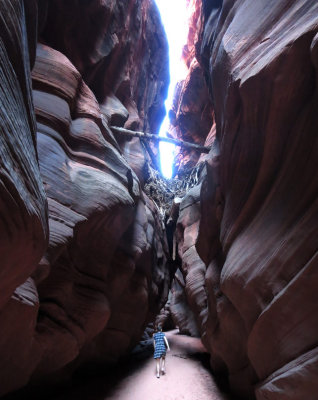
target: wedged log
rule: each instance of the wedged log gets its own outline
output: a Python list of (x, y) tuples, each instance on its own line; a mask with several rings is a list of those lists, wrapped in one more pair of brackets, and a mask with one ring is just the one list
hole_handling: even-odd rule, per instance
[(203, 146), (193, 143), (187, 142), (183, 140), (180, 140), (168, 137), (164, 137), (153, 134), (142, 132), (134, 131), (119, 127), (111, 126), (110, 128), (115, 132), (123, 135), (127, 135), (129, 137), (136, 137), (140, 138), (144, 140), (161, 141), (174, 144), (181, 147), (182, 148), (186, 148), (195, 150), (201, 153), (209, 153), (210, 149), (211, 148)]
[(30, 74), (30, 69), (34, 62), (36, 42), (35, 34), (36, 30), (37, 9), (35, 1), (26, 2), (15, 0), (3, 0), (0, 5), (0, 155), (0, 257), (1, 261), (0, 278), (0, 311), (5, 307), (16, 288), (25, 282), (35, 269), (47, 245), (47, 211), (46, 198), (40, 175), (35, 144), (35, 120), (32, 102), (32, 94)]

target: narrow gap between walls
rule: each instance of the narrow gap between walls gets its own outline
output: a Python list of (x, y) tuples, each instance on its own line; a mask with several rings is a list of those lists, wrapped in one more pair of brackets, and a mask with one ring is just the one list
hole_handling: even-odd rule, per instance
[[(167, 137), (167, 133), (169, 126), (169, 121), (168, 112), (172, 105), (175, 87), (178, 82), (186, 77), (187, 72), (187, 68), (184, 62), (181, 58), (183, 46), (187, 43), (187, 37), (189, 28), (188, 23), (188, 17), (187, 0), (155, 0), (159, 10), (164, 28), (167, 36), (169, 48), (169, 59), (170, 81), (167, 99), (166, 98), (165, 104), (166, 114), (159, 131), (159, 136)], [(172, 177), (173, 169), (173, 164), (176, 146), (172, 144), (161, 142), (159, 145), (159, 149), (161, 169), (162, 175), (166, 178), (170, 179)]]

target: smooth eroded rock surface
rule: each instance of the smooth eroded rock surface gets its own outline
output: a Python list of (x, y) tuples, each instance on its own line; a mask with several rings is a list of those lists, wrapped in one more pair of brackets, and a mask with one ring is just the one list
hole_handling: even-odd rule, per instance
[(26, 11), (24, 1), (7, 1), (2, 2), (0, 6), (0, 103), (0, 233), (1, 279), (0, 310), (4, 307), (14, 290), (28, 278), (34, 270), (45, 249), (47, 240), (47, 220), (46, 199), (40, 175), (35, 144), (35, 119), (32, 100), (30, 69), (34, 62), (35, 38), (31, 35), (36, 28), (36, 7), (35, 3), (31, 1)]
[[(130, 2), (129, 7), (119, 2), (27, 2), (17, 1), (4, 1), (0, 8), (1, 47), (0, 60), (1, 84), (6, 95), (1, 94), (1, 164), (0, 173), (2, 184), (0, 210), (1, 268), (0, 322), (2, 329), (0, 344), (0, 395), (29, 383), (55, 382), (66, 379), (78, 368), (89, 369), (115, 362), (138, 343), (147, 324), (155, 318), (167, 299), (171, 276), (167, 243), (161, 218), (155, 205), (142, 191), (143, 173), (146, 156), (140, 144), (132, 146), (115, 138), (108, 126), (114, 123), (134, 128), (142, 126), (155, 128), (161, 118), (168, 77), (166, 67), (167, 45), (157, 11), (150, 1)], [(37, 27), (40, 41), (36, 43)], [(31, 67), (33, 92), (31, 92)]]
[[(206, 268), (205, 276), (201, 280), (207, 293), (207, 307), (200, 328), (203, 341), (211, 355), (211, 364), (215, 371), (228, 374), (232, 390), (243, 398), (272, 399), (314, 399), (317, 391), (314, 377), (315, 373), (318, 325), (317, 314), (317, 251), (318, 247), (317, 216), (317, 197), (318, 181), (314, 172), (317, 168), (317, 65), (317, 38), (318, 4), (311, 1), (268, 1), (265, 6), (262, 2), (246, 0), (241, 2), (227, 1), (203, 2), (204, 26), (197, 45), (201, 46), (201, 62), (209, 81), (216, 124), (216, 137), (208, 161), (209, 166), (200, 191), (200, 213), (198, 226), (194, 231), (193, 221), (197, 212), (194, 203), (190, 209), (186, 220), (182, 211), (178, 223), (184, 233), (183, 248), (194, 240), (195, 247)], [(197, 291), (188, 285), (190, 303), (197, 298)], [(182, 254), (185, 272), (189, 249)], [(188, 200), (184, 199), (179, 210), (185, 209)], [(198, 266), (192, 261), (190, 269), (196, 270)]]

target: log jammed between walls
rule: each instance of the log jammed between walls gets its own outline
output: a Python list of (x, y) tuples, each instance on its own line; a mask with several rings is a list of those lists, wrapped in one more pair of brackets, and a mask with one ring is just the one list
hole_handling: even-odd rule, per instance
[(160, 141), (170, 143), (180, 147), (195, 150), (201, 153), (208, 153), (212, 149), (209, 147), (203, 146), (178, 139), (171, 138), (167, 137), (163, 137), (153, 134), (135, 131), (130, 130), (120, 127), (111, 126), (111, 128), (114, 132), (133, 137), (138, 137), (142, 139), (150, 140), (155, 141)]

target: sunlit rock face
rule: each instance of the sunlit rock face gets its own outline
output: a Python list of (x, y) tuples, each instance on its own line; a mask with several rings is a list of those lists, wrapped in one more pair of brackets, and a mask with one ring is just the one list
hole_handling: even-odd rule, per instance
[[(98, 0), (79, 2), (75, 0), (64, 1), (60, 0), (52, 0), (47, 3), (47, 22), (40, 39), (68, 57), (81, 74), (83, 78), (95, 95), (103, 113), (110, 125), (121, 126), (130, 129), (148, 132), (157, 133), (165, 112), (163, 100), (166, 96), (169, 77), (168, 48), (166, 37), (162, 28), (159, 13), (153, 1), (147, 0), (108, 0), (102, 2)], [(141, 180), (145, 160), (143, 148), (138, 140), (127, 141), (118, 136), (119, 143), (133, 169)]]
[[(24, 1), (3, 0), (0, 4), (0, 203), (0, 322), (1, 329), (0, 342), (0, 393), (14, 389), (17, 385), (25, 384), (28, 378), (24, 372), (26, 368), (33, 368), (37, 361), (34, 352), (34, 333), (38, 308), (38, 296), (32, 276), (46, 248), (48, 235), (47, 202), (38, 166), (36, 147), (35, 118), (33, 109), (30, 70), (34, 64), (36, 43), (36, 29), (37, 9), (36, 2), (30, 1), (26, 10)], [(10, 368), (15, 365), (14, 371)]]
[[(208, 86), (204, 74), (204, 70), (200, 62), (200, 45), (203, 18), (201, 0), (190, 0), (188, 5), (189, 11), (192, 11), (189, 21), (189, 30), (187, 42), (183, 49), (182, 58), (187, 67), (188, 71), (187, 76), (177, 84), (174, 95), (173, 103), (169, 115), (170, 119), (169, 134), (173, 137), (200, 144), (209, 146), (211, 143), (211, 136), (210, 132), (213, 124), (213, 110), (208, 90)], [(175, 161), (175, 169), (191, 168), (199, 161), (200, 153), (182, 148)]]
[(0, 30), (1, 34), (0, 81), (1, 88), (0, 127), (0, 237), (1, 273), (0, 310), (10, 298), (14, 290), (30, 276), (44, 251), (47, 239), (47, 220), (46, 199), (38, 168), (35, 144), (35, 121), (33, 109), (30, 70), (34, 63), (35, 51), (36, 44), (35, 39), (37, 11), (36, 4), (31, 2), (26, 16), (23, 2), (9, 1), (0, 2)]
[[(81, 360), (97, 358), (102, 361), (113, 361), (125, 352), (141, 333), (149, 311), (149, 300), (152, 295), (167, 296), (156, 287), (163, 281), (167, 283), (165, 272), (167, 252), (164, 239), (160, 239), (160, 225), (156, 221), (156, 209), (142, 193), (137, 178), (116, 147), (108, 129), (101, 118), (98, 103), (78, 72), (63, 54), (40, 44), (33, 73), (35, 109), (38, 123), (38, 143), (40, 167), (48, 198), (50, 229), (50, 242), (45, 258), (48, 276), (44, 279), (39, 277), (40, 310), (38, 328), (41, 333), (39, 340), (44, 350), (41, 365), (36, 376), (57, 370), (75, 359), (80, 353), (79, 348), (84, 348)], [(154, 266), (163, 275), (159, 278), (155, 276)], [(89, 347), (94, 349), (86, 356)]]
[[(115, 362), (138, 342), (147, 323), (155, 318), (167, 299), (170, 276), (167, 245), (163, 226), (156, 206), (142, 191), (143, 171), (145, 156), (141, 147), (134, 143), (135, 155), (130, 152), (129, 144), (115, 138), (109, 128), (112, 123), (133, 128), (155, 127), (159, 121), (167, 85), (166, 56), (166, 43), (157, 13), (150, 1), (130, 2), (129, 7), (121, 2), (29, 2), (7, 0), (0, 5), (1, 49), (0, 59), (2, 92), (1, 123), (1, 221), (0, 225), (2, 265), (0, 325), (0, 395), (18, 388), (30, 381), (37, 382), (67, 378), (75, 369), (96, 367)], [(39, 39), (37, 43), (37, 12), (39, 12)], [(33, 100), (31, 90), (30, 63), (32, 69)]]
[[(208, 164), (200, 174), (200, 184), (186, 194), (180, 206), (179, 215), (175, 236), (178, 244), (178, 253), (181, 266), (172, 284), (170, 306), (172, 317), (181, 332), (193, 336), (206, 334), (205, 326), (208, 313), (207, 305), (207, 294), (205, 288), (205, 277), (207, 267), (198, 254), (196, 246), (201, 218), (201, 209), (200, 196), (203, 179), (207, 172)], [(215, 141), (215, 124), (212, 105), (205, 76), (204, 67), (201, 62), (200, 48), (203, 25), (203, 13), (201, 0), (190, 0), (188, 6), (191, 11), (187, 44), (183, 48), (183, 60), (187, 66), (188, 73), (185, 79), (177, 84), (172, 107), (169, 113), (171, 122), (169, 131), (172, 136), (191, 142), (196, 142), (210, 147)], [(176, 165), (179, 169), (179, 173), (198, 164), (207, 161), (211, 162), (211, 155), (203, 154), (196, 151), (191, 151), (184, 149), (177, 156)]]
[[(169, 133), (176, 138), (204, 145), (211, 128), (213, 119), (212, 109), (202, 68), (195, 57), (190, 65), (188, 74), (185, 80), (178, 83), (172, 107), (170, 111), (171, 124), (169, 128)], [(200, 157), (200, 153), (196, 151), (182, 150), (177, 157), (176, 166), (180, 169), (185, 167), (190, 168), (196, 165)]]
[[(310, 0), (290, 1), (284, 0), (263, 2), (244, 0), (239, 2), (203, 1), (204, 27), (199, 43), (201, 50), (201, 64), (208, 78), (216, 122), (216, 138), (209, 156), (207, 172), (199, 190), (201, 216), (195, 217), (198, 207), (193, 205), (187, 221), (182, 211), (189, 203), (189, 195), (180, 206), (181, 214), (178, 223), (184, 234), (181, 244), (195, 242), (195, 248), (206, 269), (204, 278), (200, 278), (205, 289), (206, 303), (201, 310), (206, 314), (199, 328), (205, 345), (211, 355), (211, 364), (215, 371), (228, 374), (231, 390), (243, 398), (272, 399), (314, 399), (317, 393), (318, 353), (317, 347), (318, 321), (317, 304), (318, 272), (317, 250), (318, 246), (317, 203), (318, 181), (316, 175), (318, 160), (317, 130), (318, 126), (317, 80), (318, 54), (317, 48), (318, 4)], [(198, 292), (188, 284), (188, 295), (197, 305)], [(199, 222), (196, 229), (193, 223), (197, 218)], [(182, 250), (184, 259), (188, 254)], [(195, 263), (193, 269), (199, 269)]]
[(53, 0), (48, 2), (47, 13), (47, 22), (41, 36), (44, 41), (67, 56), (81, 74), (86, 83), (94, 93), (103, 110), (103, 104), (108, 105), (110, 101), (116, 99), (117, 105), (115, 109), (124, 106), (129, 113), (126, 117), (126, 127), (132, 127), (157, 132), (164, 114), (164, 106), (162, 100), (167, 91), (168, 69), (168, 60), (167, 43), (164, 32), (161, 27), (160, 16), (153, 2), (149, 0), (130, 0), (82, 1), (70, 0), (66, 2), (61, 0)]

